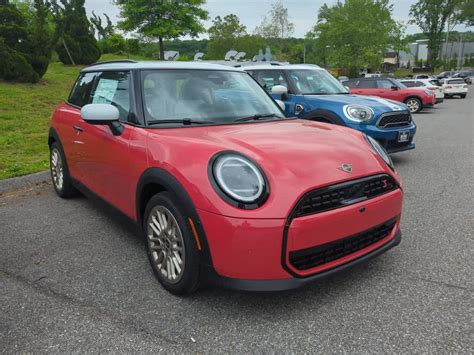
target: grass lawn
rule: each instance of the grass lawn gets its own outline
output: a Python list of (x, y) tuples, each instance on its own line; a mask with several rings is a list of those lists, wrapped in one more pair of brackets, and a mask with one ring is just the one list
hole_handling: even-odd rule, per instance
[[(48, 128), (51, 115), (57, 105), (66, 99), (79, 72), (81, 67), (65, 66), (61, 63), (50, 63), (49, 70), (38, 84), (27, 84), (0, 82), (0, 179), (19, 176), (44, 170), (49, 168), (47, 142)], [(127, 57), (115, 55), (104, 55), (101, 60), (123, 59)], [(139, 57), (134, 57), (134, 59), (146, 59)]]

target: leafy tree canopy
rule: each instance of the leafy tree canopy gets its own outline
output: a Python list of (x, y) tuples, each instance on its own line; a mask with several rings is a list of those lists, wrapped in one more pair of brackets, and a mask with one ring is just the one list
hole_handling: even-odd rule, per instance
[(398, 26), (392, 17), (393, 5), (390, 5), (388, 0), (347, 0), (343, 3), (338, 1), (334, 6), (323, 5), (320, 9), (317, 23), (308, 35), (308, 39), (315, 39), (311, 49), (317, 56), (312, 59), (323, 65), (328, 66), (348, 68), (355, 72), (364, 67), (377, 68), (381, 65), (384, 55), (388, 47), (394, 42), (394, 38), (402, 37), (395, 32)]
[(213, 24), (208, 30), (209, 35), (210, 39), (230, 38), (234, 38), (239, 37), (246, 35), (246, 26), (240, 23), (240, 20), (238, 16), (234, 14), (229, 14), (222, 19), (219, 15), (213, 20)]
[(267, 38), (279, 38), (281, 39), (290, 37), (294, 32), (294, 24), (290, 20), (288, 13), (288, 9), (284, 7), (280, 0), (277, 2), (272, 4), (271, 11), (270, 9), (269, 17), (265, 17), (260, 25), (256, 27), (254, 32), (262, 37)]
[(115, 3), (120, 7), (122, 19), (117, 26), (126, 31), (134, 31), (144, 36), (160, 40), (160, 58), (163, 58), (164, 52), (163, 40), (176, 38), (187, 35), (194, 37), (206, 30), (200, 21), (208, 19), (208, 12), (201, 7), (206, 0), (157, 0), (153, 1), (145, 0), (115, 0)]

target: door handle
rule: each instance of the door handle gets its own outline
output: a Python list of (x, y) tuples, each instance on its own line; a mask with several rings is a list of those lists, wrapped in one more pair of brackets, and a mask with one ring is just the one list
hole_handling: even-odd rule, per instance
[(71, 126), (78, 132), (83, 132), (83, 128), (79, 126), (73, 125), (75, 126)]

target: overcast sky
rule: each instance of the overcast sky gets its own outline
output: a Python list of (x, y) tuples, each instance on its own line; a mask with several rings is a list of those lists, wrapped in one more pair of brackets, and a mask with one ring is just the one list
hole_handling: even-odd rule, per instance
[[(274, 0), (208, 0), (204, 7), (209, 11), (210, 20), (217, 16), (224, 16), (230, 13), (238, 15), (242, 23), (247, 26), (247, 31), (252, 32), (262, 19), (268, 12)], [(334, 4), (337, 0), (282, 0), (283, 5), (288, 8), (289, 13), (291, 20), (295, 25), (294, 37), (304, 37), (307, 32), (311, 29), (316, 20), (318, 11), (321, 5), (325, 3), (329, 4)], [(107, 13), (114, 20), (118, 20), (119, 11), (117, 7), (112, 4), (112, 0), (86, 0), (86, 8), (89, 14), (94, 10), (98, 14)], [(393, 17), (399, 21), (408, 22), (409, 7), (417, 0), (392, 0), (394, 7)], [(420, 32), (417, 26), (409, 25), (407, 29), (408, 33)], [(212, 21), (208, 21), (204, 24), (209, 27)], [(460, 26), (456, 29), (462, 30), (465, 28)]]

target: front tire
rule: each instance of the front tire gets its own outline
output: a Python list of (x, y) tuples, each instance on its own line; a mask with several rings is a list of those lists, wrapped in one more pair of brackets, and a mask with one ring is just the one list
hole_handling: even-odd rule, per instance
[(413, 98), (408, 98), (404, 103), (406, 104), (409, 109), (411, 113), (416, 113), (421, 111), (423, 107), (422, 104), (421, 100), (420, 100), (417, 98), (411, 97)]
[(464, 95), (460, 95), (461, 99), (465, 99), (466, 98), (466, 94), (462, 94)]
[(73, 196), (77, 194), (77, 191), (74, 187), (69, 172), (64, 154), (60, 146), (56, 141), (50, 146), (50, 169), (53, 186), (57, 194), (62, 198), (68, 198)]
[(147, 253), (155, 276), (164, 288), (170, 292), (177, 295), (184, 295), (192, 293), (198, 289), (199, 285), (199, 270), (200, 266), (199, 255), (191, 229), (180, 207), (179, 201), (171, 194), (167, 192), (162, 192), (152, 197), (147, 205), (144, 216), (144, 230), (146, 241)]

